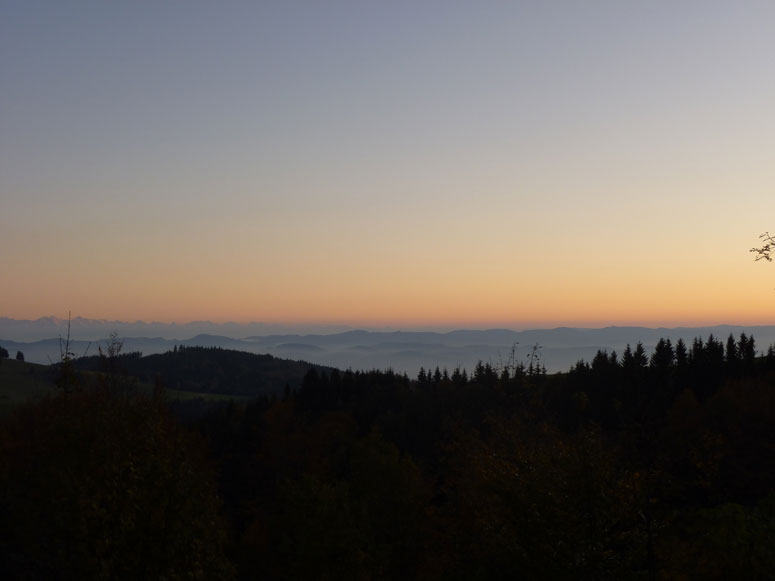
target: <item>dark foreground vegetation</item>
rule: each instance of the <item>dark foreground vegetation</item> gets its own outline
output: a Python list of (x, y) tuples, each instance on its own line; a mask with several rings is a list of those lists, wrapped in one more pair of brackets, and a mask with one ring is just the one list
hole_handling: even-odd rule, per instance
[[(527, 367), (514, 361), (498, 369), (484, 363), (471, 370), (423, 370), (416, 380), (390, 371), (361, 372), (309, 369), (298, 387), (262, 395), (250, 403), (218, 403), (194, 420), (175, 420), (162, 397), (161, 382), (152, 396), (121, 388), (127, 380), (107, 358), (105, 369), (77, 388), (19, 409), (0, 427), (0, 565), (7, 578), (495, 579), (772, 579), (775, 573), (775, 352), (757, 356), (753, 339), (744, 335), (724, 341), (696, 339), (690, 346), (661, 341), (652, 354), (639, 345), (619, 355), (603, 352), (563, 374), (546, 375), (537, 360)], [(208, 358), (233, 357), (224, 351), (210, 350)]]

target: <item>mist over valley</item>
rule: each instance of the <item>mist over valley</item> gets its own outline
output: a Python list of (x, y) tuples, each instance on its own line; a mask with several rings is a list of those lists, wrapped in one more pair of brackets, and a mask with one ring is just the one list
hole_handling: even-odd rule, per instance
[[(122, 340), (124, 352), (140, 352), (144, 355), (163, 353), (178, 345), (216, 347), (303, 361), (342, 369), (367, 370), (389, 369), (415, 377), (420, 369), (472, 369), (480, 361), (498, 368), (513, 361), (525, 363), (535, 351), (548, 373), (566, 371), (579, 360), (591, 361), (598, 350), (616, 351), (620, 356), (628, 343), (634, 347), (639, 341), (650, 351), (662, 337), (675, 342), (680, 338), (689, 343), (696, 337), (715, 336), (718, 340), (743, 333), (754, 337), (759, 350), (764, 350), (775, 341), (775, 326), (744, 326), (730, 325), (666, 328), (631, 327), (579, 328), (564, 327), (518, 331), (503, 329), (449, 331), (445, 332), (344, 330), (337, 332), (342, 327), (317, 327), (325, 332), (294, 333), (279, 325), (198, 322), (183, 324), (173, 324), (109, 321), (75, 318), (71, 324), (72, 351), (80, 356), (95, 354), (98, 346), (113, 332)], [(21, 350), (29, 362), (46, 364), (58, 361), (60, 356), (60, 338), (67, 335), (67, 321), (50, 317), (31, 321), (0, 318), (0, 345), (13, 352)], [(190, 336), (184, 333), (201, 331)]]

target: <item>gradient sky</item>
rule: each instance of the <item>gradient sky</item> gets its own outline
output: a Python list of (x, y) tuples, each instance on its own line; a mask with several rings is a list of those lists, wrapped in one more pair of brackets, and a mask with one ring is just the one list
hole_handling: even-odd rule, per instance
[(775, 3), (739, 1), (393, 2), (352, 1), (142, 2), (0, 0), (0, 315), (25, 319), (47, 315), (185, 322), (189, 320), (341, 323), (405, 328), (424, 325), (483, 326), (775, 324), (775, 265), (753, 262), (748, 250), (765, 230), (775, 231)]

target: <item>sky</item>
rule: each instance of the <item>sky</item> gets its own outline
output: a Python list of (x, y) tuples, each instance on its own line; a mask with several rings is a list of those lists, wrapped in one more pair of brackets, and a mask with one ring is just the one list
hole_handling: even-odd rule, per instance
[(754, 261), (749, 251), (763, 231), (775, 231), (775, 34), (775, 3), (768, 1), (443, 1), (73, 1), (0, 0), (0, 317), (35, 318), (48, 315), (148, 321), (255, 321), (411, 328), (426, 326), (531, 328), (552, 326), (775, 324), (775, 265)]

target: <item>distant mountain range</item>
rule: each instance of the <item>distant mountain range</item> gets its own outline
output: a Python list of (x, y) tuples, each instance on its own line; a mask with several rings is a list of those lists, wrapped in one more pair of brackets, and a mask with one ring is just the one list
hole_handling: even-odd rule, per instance
[[(282, 325), (258, 322), (244, 323), (229, 322), (225, 323), (216, 323), (208, 321), (197, 321), (181, 324), (172, 323), (94, 319), (75, 317), (70, 320), (71, 336), (81, 340), (100, 340), (115, 332), (122, 337), (159, 337), (171, 339), (192, 337), (199, 334), (212, 334), (239, 338), (254, 335), (282, 334), (287, 333), (334, 333), (353, 329), (347, 326), (301, 325)], [(35, 341), (52, 337), (67, 336), (68, 319), (49, 316), (31, 320), (26, 320), (0, 317), (0, 336), (14, 339), (18, 341)]]
[[(124, 341), (123, 352), (139, 351), (146, 355), (166, 352), (176, 345), (216, 347), (266, 354), (345, 369), (391, 369), (415, 376), (421, 367), (453, 369), (458, 366), (471, 370), (479, 360), (497, 365), (508, 362), (513, 353), (517, 360), (525, 362), (536, 344), (542, 361), (549, 372), (566, 371), (581, 358), (589, 362), (599, 349), (622, 353), (626, 345), (642, 342), (649, 352), (660, 338), (669, 338), (674, 342), (680, 337), (689, 344), (695, 337), (707, 338), (710, 334), (723, 339), (732, 334), (737, 338), (741, 332), (754, 336), (759, 351), (765, 351), (775, 340), (775, 326), (739, 326), (725, 325), (702, 327), (657, 328), (635, 327), (610, 327), (595, 329), (566, 327), (518, 331), (504, 329), (451, 331), (447, 332), (342, 330), (338, 328), (326, 328), (324, 333), (271, 333), (273, 326), (257, 323), (248, 324), (195, 322), (182, 325), (155, 323), (104, 321), (76, 318), (71, 321), (71, 350), (79, 355), (96, 353), (98, 345), (113, 331)], [(49, 317), (31, 322), (0, 317), (0, 345), (13, 354), (21, 349), (27, 361), (45, 363), (58, 361), (60, 354), (60, 337), (67, 334), (67, 321)], [(199, 328), (210, 329), (208, 333), (192, 333)]]

